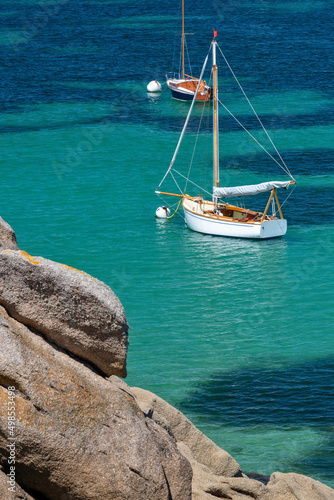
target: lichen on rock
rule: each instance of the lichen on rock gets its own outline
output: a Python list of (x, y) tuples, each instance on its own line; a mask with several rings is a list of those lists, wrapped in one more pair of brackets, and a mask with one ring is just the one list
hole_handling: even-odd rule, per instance
[(118, 298), (107, 285), (85, 273), (42, 257), (33, 257), (25, 252), (17, 250), (2, 250), (0, 254), (0, 302), (15, 319), (41, 333), (56, 344), (82, 359), (92, 364), (108, 376), (113, 374), (126, 377), (126, 361), (128, 342), (128, 326), (124, 310)]
[(0, 217), (0, 249), (9, 249), (18, 250), (15, 233), (9, 224), (6, 222)]

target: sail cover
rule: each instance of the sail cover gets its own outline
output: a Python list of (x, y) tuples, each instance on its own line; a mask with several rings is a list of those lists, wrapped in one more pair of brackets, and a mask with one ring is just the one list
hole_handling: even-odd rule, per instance
[(264, 192), (272, 190), (274, 188), (283, 188), (287, 189), (290, 184), (290, 181), (271, 181), (258, 184), (241, 186), (231, 187), (213, 187), (213, 196), (218, 198), (233, 197), (239, 197), (253, 195)]

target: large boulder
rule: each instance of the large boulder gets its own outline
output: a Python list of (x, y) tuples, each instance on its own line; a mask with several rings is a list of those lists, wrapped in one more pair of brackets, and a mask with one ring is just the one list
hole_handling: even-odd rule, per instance
[(15, 234), (11, 226), (0, 217), (0, 249), (10, 249), (17, 250), (18, 248)]
[[(182, 456), (170, 435), (153, 421), (145, 416), (136, 403), (135, 398), (110, 381), (93, 372), (90, 368), (68, 356), (64, 350), (56, 347), (34, 332), (11, 317), (0, 306), (0, 406), (4, 409), (9, 396), (7, 387), (15, 387), (16, 419), (15, 435), (16, 471), (16, 480), (30, 495), (54, 500), (86, 500), (91, 499), (144, 500), (190, 500), (192, 473), (189, 462)], [(8, 444), (11, 440), (5, 414), (0, 419), (0, 460), (3, 467), (8, 467)]]
[(143, 412), (150, 416), (154, 421), (169, 431), (179, 445), (181, 444), (184, 451), (186, 446), (189, 450), (188, 452), (192, 456), (194, 461), (205, 466), (215, 474), (228, 477), (241, 476), (242, 474), (239, 464), (235, 461), (233, 457), (219, 447), (199, 430), (192, 423), (185, 415), (162, 399), (149, 391), (136, 387), (130, 388)]
[(234, 500), (334, 500), (334, 490), (319, 482), (308, 477), (293, 473), (285, 474), (277, 472), (268, 477), (255, 475), (258, 479), (251, 478), (243, 474), (237, 462), (225, 451), (221, 449), (202, 433), (178, 410), (156, 395), (140, 388), (127, 386), (123, 380), (111, 377), (115, 384), (134, 396), (143, 412), (172, 435), (177, 443), (178, 449), (191, 465), (193, 473), (192, 492), (192, 500), (213, 500), (219, 498)]
[(118, 298), (107, 285), (83, 272), (41, 257), (33, 257), (25, 252), (7, 249), (0, 251), (0, 302), (12, 316), (22, 323), (41, 333), (56, 344), (84, 360), (88, 361), (108, 376), (114, 374), (126, 377), (126, 360), (128, 341), (128, 326), (124, 310)]
[(259, 500), (334, 500), (334, 490), (331, 488), (309, 477), (294, 473), (284, 473), (276, 472), (271, 475), (269, 483), (267, 485), (267, 492)]
[(192, 500), (215, 500), (218, 498), (236, 500), (334, 500), (334, 490), (316, 480), (305, 476), (293, 473), (286, 474), (277, 472), (271, 475), (268, 484), (263, 483), (259, 480), (251, 479), (246, 476), (242, 477), (225, 477), (213, 474), (211, 470), (200, 465), (191, 455), (185, 454), (183, 449), (183, 454), (189, 458), (193, 471)]

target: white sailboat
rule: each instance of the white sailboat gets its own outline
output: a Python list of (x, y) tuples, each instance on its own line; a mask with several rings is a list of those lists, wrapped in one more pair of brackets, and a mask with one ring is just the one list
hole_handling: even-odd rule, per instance
[[(185, 101), (189, 101), (193, 100), (196, 92), (196, 96), (195, 100), (204, 102), (212, 100), (212, 89), (202, 80), (194, 77), (185, 73), (185, 46), (186, 36), (184, 22), (184, 0), (182, 0), (182, 18), (181, 53), (181, 74), (176, 75), (174, 74), (168, 74), (166, 81), (168, 87), (171, 91), (172, 97), (178, 100)], [(198, 85), (200, 86), (197, 92), (196, 91)]]
[[(287, 222), (284, 218), (277, 194), (277, 189), (286, 189), (291, 185), (296, 183), (289, 170), (268, 134), (228, 63), (227, 64), (255, 114), (279, 156), (281, 162), (278, 161), (260, 145), (269, 155), (284, 171), (290, 179), (281, 181), (268, 181), (256, 184), (228, 187), (219, 187), (219, 140), (218, 117), (218, 104), (222, 104), (225, 109), (228, 108), (218, 99), (218, 82), (217, 49), (218, 45), (216, 39), (217, 34), (214, 30), (214, 38), (211, 45), (212, 53), (213, 95), (213, 172), (214, 186), (209, 201), (202, 196), (206, 191), (200, 188), (202, 193), (196, 196), (190, 196), (180, 187), (180, 183), (176, 181), (176, 177), (179, 173), (173, 166), (189, 121), (196, 95), (191, 105), (179, 140), (171, 162), (167, 171), (155, 192), (161, 197), (167, 195), (180, 198), (178, 206), (182, 203), (185, 221), (189, 228), (200, 233), (229, 237), (265, 239), (283, 236), (287, 230)], [(250, 196), (265, 192), (271, 192), (264, 211), (260, 212), (230, 204), (226, 199)], [(171, 176), (179, 192), (175, 193), (161, 191), (165, 179)], [(160, 218), (170, 218), (169, 209), (165, 206), (157, 209), (156, 216)], [(199, 81), (201, 80), (208, 60), (209, 53), (204, 63)], [(273, 206), (273, 213), (269, 215), (270, 206)], [(187, 177), (186, 186), (191, 181)], [(258, 144), (257, 140), (247, 131)], [(198, 85), (196, 91), (200, 90)], [(221, 52), (226, 62), (225, 56)]]

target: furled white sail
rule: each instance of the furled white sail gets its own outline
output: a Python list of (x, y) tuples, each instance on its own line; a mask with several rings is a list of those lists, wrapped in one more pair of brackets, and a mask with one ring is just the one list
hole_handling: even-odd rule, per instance
[(232, 187), (213, 187), (213, 196), (218, 198), (235, 197), (239, 197), (253, 195), (264, 192), (272, 190), (274, 188), (283, 188), (287, 189), (290, 184), (290, 181), (272, 181), (268, 182), (264, 182), (259, 184), (240, 186)]

